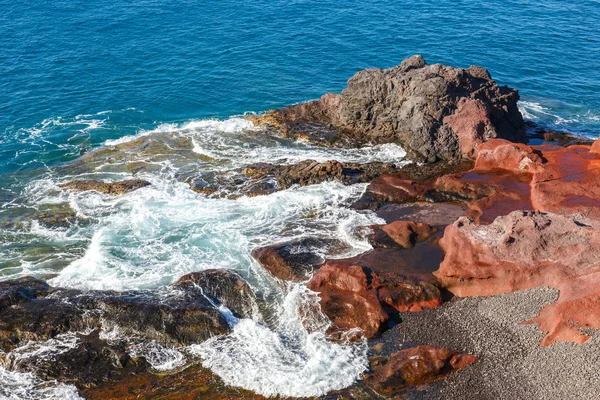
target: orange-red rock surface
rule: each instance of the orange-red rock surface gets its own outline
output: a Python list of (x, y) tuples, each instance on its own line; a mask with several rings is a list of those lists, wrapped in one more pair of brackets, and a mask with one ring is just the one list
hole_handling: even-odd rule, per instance
[(442, 303), (440, 290), (433, 284), (415, 278), (393, 273), (378, 273), (359, 265), (345, 265), (341, 263), (327, 263), (320, 268), (308, 283), (309, 288), (319, 293), (321, 299), (320, 303), (323, 310), (333, 323), (333, 330), (347, 330), (359, 327), (367, 338), (373, 337), (383, 330), (390, 318), (386, 309), (392, 308), (400, 312), (409, 311), (420, 311), (424, 308), (436, 308)]
[(548, 333), (542, 344), (549, 345), (560, 339), (581, 343), (590, 338), (580, 328), (600, 328), (600, 155), (591, 150), (599, 148), (598, 141), (592, 146), (578, 145), (565, 148), (553, 145), (529, 146), (498, 140), (492, 140), (479, 146), (479, 153), (474, 169), (465, 173), (443, 176), (436, 181), (434, 189), (463, 194), (468, 204), (467, 218), (462, 218), (446, 228), (440, 244), (445, 252), (444, 259), (435, 275), (453, 294), (460, 296), (492, 295), (541, 286), (551, 286), (561, 291), (557, 302), (544, 308), (538, 317), (531, 321)]

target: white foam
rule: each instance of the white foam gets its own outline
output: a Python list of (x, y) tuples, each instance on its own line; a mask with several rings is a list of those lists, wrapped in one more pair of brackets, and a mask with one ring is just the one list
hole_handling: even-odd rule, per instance
[(25, 373), (14, 371), (10, 371), (0, 367), (0, 400), (82, 400), (74, 386), (59, 383), (55, 381), (43, 381), (36, 377), (31, 373)]
[[(367, 367), (367, 345), (365, 340), (342, 344), (329, 342), (324, 332), (328, 324), (312, 323), (305, 320), (315, 318), (322, 321), (323, 317), (309, 313), (299, 316), (298, 306), (311, 301), (304, 297), (313, 295), (304, 288), (299, 290), (292, 290), (286, 298), (279, 320), (281, 324), (271, 329), (250, 319), (240, 320), (231, 334), (215, 338), (200, 344), (190, 346), (189, 352), (201, 357), (204, 366), (209, 368), (223, 379), (225, 383), (249, 389), (266, 396), (285, 396), (298, 397), (319, 396), (351, 385)], [(319, 329), (308, 331), (304, 324)], [(312, 312), (319, 312), (313, 308)]]
[(152, 366), (156, 370), (162, 372), (181, 367), (186, 364), (186, 358), (181, 352), (174, 348), (162, 346), (154, 341), (141, 343), (135, 345), (130, 348), (128, 352), (133, 357), (144, 357)]
[[(347, 186), (333, 182), (286, 190), (260, 197), (243, 197), (236, 200), (210, 199), (191, 191), (188, 185), (174, 179), (180, 165), (163, 159), (160, 172), (140, 173), (139, 178), (149, 180), (153, 185), (115, 197), (93, 192), (70, 192), (57, 189), (55, 183), (89, 176), (50, 177), (29, 187), (25, 193), (34, 205), (68, 202), (81, 218), (89, 218), (96, 222), (74, 227), (60, 234), (34, 225), (31, 235), (57, 241), (75, 238), (86, 243), (85, 253), (72, 262), (48, 282), (52, 285), (78, 288), (122, 290), (162, 288), (187, 273), (212, 268), (228, 268), (240, 273), (260, 296), (272, 299), (275, 316), (269, 316), (268, 323), (251, 319), (238, 320), (222, 309), (233, 329), (231, 334), (183, 349), (167, 348), (152, 342), (135, 345), (131, 352), (147, 357), (156, 370), (163, 371), (184, 366), (188, 355), (202, 357), (203, 363), (230, 384), (253, 390), (266, 395), (299, 396), (315, 396), (348, 386), (358, 378), (367, 365), (365, 341), (344, 344), (328, 342), (325, 332), (330, 322), (320, 311), (317, 297), (301, 284), (282, 289), (251, 256), (253, 248), (308, 236), (340, 240), (346, 243), (346, 250), (334, 256), (348, 258), (371, 248), (367, 241), (352, 234), (356, 227), (384, 222), (370, 211), (357, 211), (346, 207), (364, 192), (366, 184)], [(135, 135), (179, 135), (191, 139), (189, 152), (227, 161), (226, 169), (257, 161), (289, 163), (307, 159), (355, 162), (377, 161), (402, 162), (405, 152), (397, 145), (372, 146), (361, 149), (327, 149), (266, 136), (263, 132), (256, 132), (249, 122), (241, 117), (222, 121), (214, 120), (194, 121), (181, 125), (161, 125), (157, 129)], [(122, 340), (122, 335), (117, 326), (112, 331), (100, 333), (106, 340)], [(122, 143), (132, 138), (122, 138), (107, 145)]]

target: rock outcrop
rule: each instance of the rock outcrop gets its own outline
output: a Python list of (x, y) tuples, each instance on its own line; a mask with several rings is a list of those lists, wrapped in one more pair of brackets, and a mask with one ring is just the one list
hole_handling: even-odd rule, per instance
[(250, 287), (240, 276), (229, 271), (210, 270), (185, 276), (164, 293), (152, 291), (86, 291), (50, 287), (46, 282), (28, 277), (0, 282), (0, 349), (7, 351), (29, 340), (47, 340), (64, 333), (118, 327), (123, 333), (163, 343), (180, 344), (198, 343), (216, 335), (227, 333), (230, 329), (228, 322), (216, 306), (220, 303), (226, 305), (238, 317), (249, 317), (257, 314), (256, 301)]
[(477, 357), (470, 355), (457, 354), (447, 349), (430, 346), (419, 346), (413, 348), (403, 349), (387, 357), (378, 357), (371, 361), (370, 368), (370, 373), (365, 376), (366, 383), (379, 394), (387, 396), (395, 395), (413, 386), (428, 383), (442, 378), (452, 372), (463, 368), (478, 361)]
[(556, 339), (583, 342), (589, 337), (579, 330), (585, 328), (600, 328), (600, 292), (598, 284), (600, 280), (600, 221), (581, 216), (526, 211), (515, 211), (506, 216), (498, 217), (491, 225), (480, 225), (467, 218), (462, 218), (446, 228), (444, 236), (440, 243), (447, 254), (435, 275), (450, 291), (459, 296), (476, 296), (506, 293), (541, 286), (551, 286), (562, 291), (558, 302), (546, 307), (535, 321), (548, 333), (542, 344), (550, 344)]
[(253, 291), (249, 285), (240, 275), (233, 271), (225, 269), (209, 269), (199, 272), (195, 272), (182, 276), (172, 287), (180, 289), (187, 293), (194, 293), (199, 296), (207, 296), (219, 304), (223, 305), (229, 309), (236, 318), (259, 318), (259, 311), (257, 301)]
[(308, 288), (319, 293), (322, 311), (329, 317), (333, 324), (331, 331), (359, 328), (367, 338), (374, 337), (383, 330), (390, 319), (390, 315), (387, 310), (394, 310), (393, 313), (411, 311), (419, 311), (425, 308), (434, 308), (441, 305), (441, 292), (434, 284), (394, 273), (378, 273), (359, 265), (344, 265), (337, 263), (327, 263), (321, 267), (307, 284)]
[(439, 64), (427, 65), (421, 56), (414, 56), (403, 61), (399, 66), (385, 70), (377, 69), (367, 69), (359, 72), (349, 79), (347, 87), (339, 94), (326, 94), (321, 99), (268, 112), (264, 115), (248, 117), (257, 124), (270, 127), (284, 136), (330, 146), (358, 146), (381, 143), (399, 143), (406, 150), (409, 158), (420, 161), (452, 160), (475, 155), (478, 144), (496, 136), (520, 143), (526, 140), (524, 121), (517, 107), (519, 96), (515, 89), (498, 86), (484, 68), (473, 66), (467, 69), (455, 68)]
[(150, 182), (139, 179), (132, 179), (115, 182), (107, 182), (92, 180), (78, 180), (59, 184), (58, 186), (65, 189), (77, 191), (96, 191), (105, 194), (114, 195), (118, 195), (133, 191), (150, 185)]
[(197, 192), (213, 197), (223, 197), (236, 198), (240, 196), (255, 196), (268, 194), (296, 186), (305, 186), (332, 181), (340, 182), (346, 185), (367, 182), (381, 175), (397, 171), (398, 167), (392, 163), (375, 162), (362, 164), (356, 163), (342, 163), (334, 160), (319, 162), (312, 160), (305, 160), (294, 164), (280, 164), (262, 163), (250, 164), (241, 170), (220, 172), (221, 173), (210, 172), (188, 179), (191, 189)]

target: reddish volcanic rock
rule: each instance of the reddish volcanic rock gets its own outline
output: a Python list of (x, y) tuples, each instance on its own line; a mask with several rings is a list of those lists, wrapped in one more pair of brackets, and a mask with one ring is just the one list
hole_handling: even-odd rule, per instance
[(428, 383), (444, 377), (453, 371), (458, 370), (478, 361), (477, 357), (469, 355), (456, 354), (447, 349), (430, 346), (418, 346), (418, 347), (401, 350), (386, 358), (377, 358), (371, 362), (371, 373), (365, 376), (366, 384), (381, 395), (394, 395), (410, 386)]
[(542, 324), (542, 329), (550, 331), (543, 344), (550, 344), (554, 339), (581, 341), (586, 338), (577, 330), (581, 327), (600, 327), (600, 291), (594, 283), (600, 270), (600, 221), (580, 216), (568, 216), (538, 212), (516, 211), (504, 217), (498, 217), (491, 225), (478, 225), (466, 218), (462, 218), (446, 228), (444, 236), (440, 244), (447, 253), (439, 269), (433, 274), (453, 293), (459, 296), (475, 296), (505, 293), (541, 286), (552, 286), (562, 291), (558, 302), (544, 309), (536, 321)]
[(490, 119), (489, 111), (485, 104), (480, 100), (476, 99), (462, 98), (457, 103), (457, 108), (454, 114), (444, 117), (443, 122), (449, 125), (458, 138), (460, 149), (464, 156), (471, 158), (476, 154), (478, 145), (488, 139), (495, 136), (493, 125)]
[(566, 148), (555, 146), (538, 146), (547, 162), (542, 171), (535, 174), (531, 186), (531, 198), (534, 209), (550, 212), (567, 214), (574, 213), (582, 213), (596, 218), (600, 218), (600, 162), (600, 155), (590, 152), (590, 146), (579, 145)]
[(307, 285), (309, 289), (320, 293), (322, 310), (332, 322), (335, 328), (345, 331), (359, 327), (367, 338), (371, 338), (380, 332), (389, 319), (387, 313), (383, 310), (376, 293), (370, 286), (370, 278), (362, 267), (358, 266), (341, 267), (326, 264), (320, 268)]
[(367, 235), (369, 242), (374, 248), (412, 248), (416, 243), (421, 242), (429, 238), (437, 229), (423, 223), (417, 223), (410, 221), (395, 221), (385, 225), (375, 225), (367, 227), (369, 232)]
[(591, 147), (590, 151), (593, 153), (600, 153), (600, 139), (596, 139), (598, 140), (594, 141)]
[(412, 248), (415, 244), (428, 238), (431, 234), (435, 232), (435, 229), (428, 225), (423, 223), (417, 223), (410, 221), (397, 221), (380, 227), (382, 230), (399, 245), (404, 248)]
[(379, 274), (365, 267), (358, 265), (346, 265), (328, 262), (319, 269), (307, 285), (310, 289), (320, 293), (322, 309), (332, 322), (335, 329), (346, 330), (353, 328), (360, 328), (368, 339), (379, 333), (390, 318), (384, 308), (391, 307), (400, 312), (411, 311), (420, 311), (424, 308), (434, 308), (440, 306), (442, 302), (440, 290), (432, 284), (421, 280), (393, 273), (385, 273)]
[(543, 162), (540, 152), (535, 150), (531, 147), (518, 143), (514, 143), (501, 139), (491, 139), (490, 141), (480, 144), (478, 148), (478, 154), (474, 169), (482, 171), (494, 169), (502, 169), (516, 171), (528, 171), (533, 172), (540, 169), (540, 167)]

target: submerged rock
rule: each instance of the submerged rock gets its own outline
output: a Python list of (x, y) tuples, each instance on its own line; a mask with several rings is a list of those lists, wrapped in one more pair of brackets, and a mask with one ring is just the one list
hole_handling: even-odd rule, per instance
[(270, 127), (284, 136), (330, 146), (358, 146), (381, 143), (397, 143), (403, 146), (409, 158), (422, 161), (452, 160), (475, 155), (478, 144), (491, 138), (498, 137), (518, 142), (526, 142), (524, 121), (517, 107), (519, 96), (517, 90), (498, 86), (484, 68), (473, 66), (467, 69), (455, 68), (439, 64), (427, 65), (421, 56), (413, 56), (396, 67), (384, 70), (378, 69), (369, 69), (358, 72), (348, 82), (348, 86), (339, 94), (326, 94), (321, 99), (268, 112), (263, 115), (248, 117), (256, 124)]
[(60, 184), (58, 186), (65, 189), (80, 191), (96, 191), (105, 194), (114, 195), (118, 195), (133, 191), (143, 187), (149, 186), (151, 182), (139, 179), (131, 179), (115, 182), (107, 182), (92, 180), (78, 180)]
[(378, 357), (372, 360), (370, 366), (370, 371), (365, 377), (366, 383), (379, 394), (388, 396), (397, 394), (408, 389), (412, 386), (428, 383), (443, 378), (452, 372), (463, 368), (478, 361), (477, 357), (470, 355), (457, 354), (447, 349), (430, 346), (420, 346), (412, 348), (403, 349), (387, 357)]
[(314, 270), (321, 266), (325, 261), (324, 255), (330, 248), (339, 244), (337, 241), (327, 239), (311, 238), (304, 238), (280, 243), (255, 249), (252, 253), (253, 257), (268, 271), (275, 277), (285, 281), (302, 282), (310, 278)]

